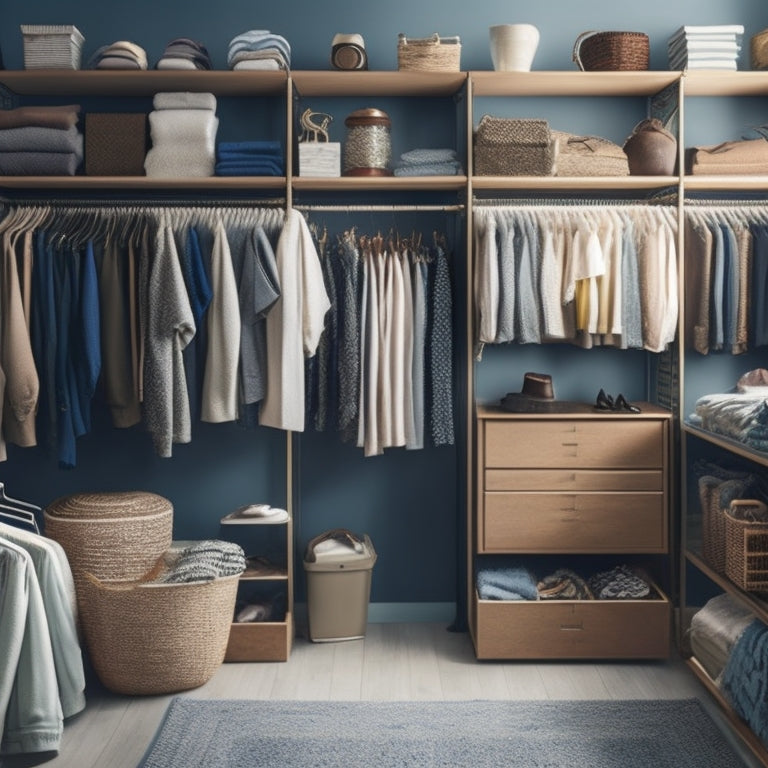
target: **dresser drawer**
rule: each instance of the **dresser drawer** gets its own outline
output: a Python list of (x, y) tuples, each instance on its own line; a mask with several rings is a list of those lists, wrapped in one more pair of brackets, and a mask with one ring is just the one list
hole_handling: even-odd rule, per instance
[(632, 600), (554, 601), (481, 601), (475, 591), (473, 603), (475, 648), (478, 659), (572, 659), (667, 658), (670, 652), (671, 614), (670, 601), (659, 591), (660, 599)]
[(485, 420), (484, 454), (486, 468), (595, 468), (638, 469), (662, 467), (665, 456), (666, 422), (618, 417), (605, 419), (521, 420)]
[(485, 471), (485, 491), (549, 491), (558, 492), (591, 491), (662, 491), (664, 487), (664, 479), (662, 470), (607, 470), (529, 469), (525, 470), (511, 469), (490, 469)]
[(667, 547), (665, 498), (663, 493), (490, 493), (484, 493), (484, 511), (479, 517), (478, 546), (480, 552), (602, 553), (664, 553)]

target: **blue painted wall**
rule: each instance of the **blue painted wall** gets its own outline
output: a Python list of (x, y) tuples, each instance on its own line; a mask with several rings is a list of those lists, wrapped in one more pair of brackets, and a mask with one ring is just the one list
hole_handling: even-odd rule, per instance
[[(21, 24), (75, 24), (85, 36), (84, 61), (101, 45), (126, 38), (144, 47), (152, 64), (172, 37), (187, 36), (206, 43), (217, 69), (225, 69), (227, 45), (234, 36), (249, 29), (271, 29), (290, 40), (294, 69), (327, 69), (332, 36), (337, 32), (358, 32), (365, 38), (371, 69), (396, 69), (398, 32), (417, 37), (437, 33), (462, 37), (462, 69), (491, 69), (487, 27), (496, 23), (527, 22), (539, 26), (542, 39), (532, 68), (573, 70), (572, 49), (579, 32), (591, 29), (624, 29), (648, 32), (651, 40), (651, 68), (666, 69), (666, 39), (681, 24), (743, 23), (746, 29), (742, 68), (748, 68), (748, 37), (768, 26), (768, 12), (764, 0), (648, 2), (631, 4), (605, 0), (576, 4), (566, 0), (544, 0), (538, 4), (492, 0), (461, 4), (407, 0), (262, 3), (242, 0), (106, 3), (101, 0), (38, 0), (31, 2), (0, 0), (0, 46), (7, 69), (23, 67)], [(453, 603), (461, 576), (464, 456), (460, 449), (445, 447), (418, 452), (392, 451), (381, 457), (367, 458), (332, 435), (307, 432), (296, 441), (296, 464), (299, 471), (296, 550), (299, 557), (307, 540), (326, 528), (345, 526), (371, 535), (379, 555), (373, 578), (372, 602)], [(20, 450), (10, 446), (10, 459), (0, 470), (9, 492), (45, 504), (60, 494), (83, 490), (140, 488), (163, 493), (175, 503), (175, 537), (190, 538), (219, 535), (218, 518), (242, 504), (258, 500), (284, 505), (285, 442), (281, 433), (267, 429), (248, 431), (234, 425), (195, 425), (192, 445), (175, 447), (173, 459), (157, 459), (142, 430), (115, 431), (97, 405), (94, 432), (80, 440), (78, 468), (63, 472), (38, 449)], [(600, 386), (636, 399), (644, 396), (649, 362), (643, 353), (558, 347), (488, 348), (476, 369), (478, 398), (491, 402), (520, 387), (524, 370), (550, 370), (559, 398), (591, 400)], [(559, 99), (536, 107), (555, 127), (623, 140), (643, 115), (643, 107)], [(393, 144), (396, 153), (424, 143), (462, 147), (461, 127), (456, 128), (452, 109), (423, 102), (408, 106), (407, 131), (394, 131)], [(743, 114), (726, 105), (721, 109), (702, 111), (685, 140), (705, 142), (738, 136), (755, 111)], [(222, 102), (220, 138), (240, 137), (246, 121), (278, 136), (282, 130), (269, 111), (253, 106), (245, 113)], [(417, 223), (424, 231), (447, 230), (455, 246), (458, 298), (462, 293), (463, 235), (460, 221), (452, 224), (439, 217), (422, 217)], [(333, 221), (340, 228), (354, 223), (363, 229), (414, 224), (366, 216)], [(125, 109), (147, 108), (146, 100), (121, 104)], [(343, 120), (335, 121), (333, 138), (340, 140)], [(399, 119), (403, 107), (394, 103), (390, 108)], [(302, 578), (298, 579), (297, 597), (303, 597)], [(457, 392), (457, 412), (461, 417), (461, 394)], [(344, 103), (338, 109), (369, 105)], [(460, 349), (456, 366), (464, 364)]]

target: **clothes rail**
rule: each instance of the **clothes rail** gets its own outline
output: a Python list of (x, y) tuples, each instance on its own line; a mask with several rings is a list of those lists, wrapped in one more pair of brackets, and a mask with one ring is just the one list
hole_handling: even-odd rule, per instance
[(473, 207), (524, 207), (529, 206), (552, 207), (644, 207), (648, 208), (656, 206), (671, 205), (676, 203), (676, 199), (670, 199), (666, 197), (660, 197), (643, 199), (599, 198), (560, 198), (556, 197), (550, 198), (473, 198)]
[(140, 207), (179, 206), (202, 207), (234, 207), (239, 206), (256, 207), (282, 207), (286, 205), (286, 197), (257, 199), (243, 198), (175, 198), (171, 197), (155, 198), (128, 196), (115, 196), (107, 198), (80, 198), (76, 197), (62, 198), (53, 198), (42, 196), (38, 198), (10, 198), (3, 195), (0, 199), (0, 204), (7, 206), (52, 206), (73, 207), (78, 205), (108, 208), (117, 205), (125, 204)]

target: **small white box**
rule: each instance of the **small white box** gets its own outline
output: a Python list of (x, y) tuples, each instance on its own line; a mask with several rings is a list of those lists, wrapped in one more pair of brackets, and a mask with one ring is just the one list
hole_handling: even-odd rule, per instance
[(341, 175), (340, 169), (341, 147), (340, 142), (299, 142), (299, 175), (311, 177), (337, 177)]

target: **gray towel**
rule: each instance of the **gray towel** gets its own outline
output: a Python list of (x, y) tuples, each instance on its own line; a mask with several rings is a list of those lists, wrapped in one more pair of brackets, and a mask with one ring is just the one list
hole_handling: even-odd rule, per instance
[(216, 96), (212, 93), (182, 92), (161, 92), (156, 94), (153, 99), (153, 105), (155, 110), (177, 109), (199, 109), (215, 111), (217, 106)]
[(76, 126), (73, 125), (66, 129), (33, 126), (0, 129), (0, 151), (6, 152), (19, 151), (64, 152), (82, 152), (83, 140)]

